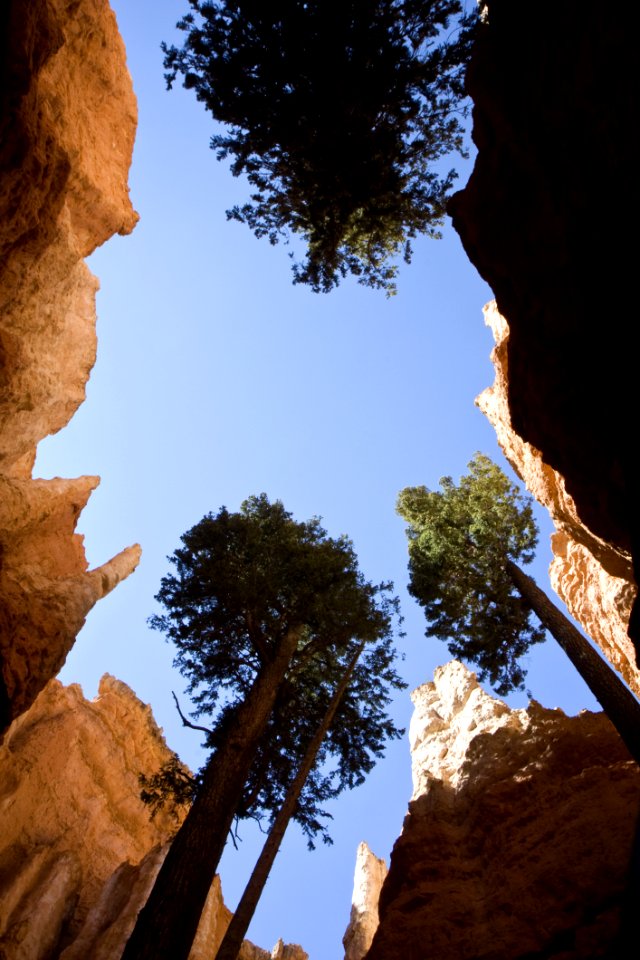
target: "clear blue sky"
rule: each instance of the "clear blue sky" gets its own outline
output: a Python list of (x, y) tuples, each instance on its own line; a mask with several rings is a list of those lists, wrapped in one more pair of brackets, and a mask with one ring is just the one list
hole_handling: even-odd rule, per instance
[[(491, 332), (484, 326), (482, 308), (492, 295), (466, 257), (448, 221), (443, 241), (417, 241), (413, 265), (401, 267), (398, 296), (392, 299), (348, 281), (326, 296), (293, 285), (286, 250), (255, 239), (246, 226), (226, 221), (224, 210), (247, 197), (246, 183), (234, 179), (208, 148), (213, 122), (190, 92), (165, 90), (160, 42), (174, 40), (174, 24), (187, 9), (186, 0), (115, 0), (115, 8), (139, 105), (139, 128), (130, 180), (132, 201), (142, 218), (131, 237), (114, 237), (88, 261), (102, 286), (98, 296), (98, 359), (89, 382), (86, 401), (66, 429), (40, 444), (36, 476), (98, 474), (103, 479), (79, 521), (90, 565), (98, 566), (129, 543), (140, 542), (144, 551), (138, 571), (93, 610), (60, 676), (65, 683), (79, 682), (90, 699), (105, 671), (127, 682), (152, 709), (170, 745), (195, 769), (204, 761), (198, 734), (181, 728), (170, 694), (184, 690), (184, 679), (172, 669), (172, 649), (145, 622), (156, 609), (154, 596), (181, 534), (209, 511), (238, 508), (244, 497), (261, 491), (281, 500), (298, 520), (320, 515), (330, 535), (350, 535), (367, 580), (393, 579), (402, 602), (407, 634), (400, 672), (412, 688), (432, 678), (434, 667), (450, 659), (444, 646), (425, 638), (421, 611), (407, 594), (405, 528), (393, 509), (398, 491), (409, 484), (436, 487), (442, 475), (460, 476), (476, 450), (486, 452), (512, 475), (474, 398), (493, 381)], [(342, 935), (348, 921), (356, 850), (361, 839), (387, 860), (402, 823), (412, 787), (407, 738), (392, 745), (365, 785), (334, 803), (333, 846), (309, 854), (299, 830), (291, 826), (248, 936), (269, 950), (279, 938), (304, 945), (312, 960), (342, 960)], [(530, 657), (529, 686), (542, 704), (572, 712), (597, 705), (552, 639)], [(225, 899), (234, 908), (262, 839), (247, 825), (239, 853), (228, 848), (220, 868)], [(547, 589), (549, 521), (539, 510), (543, 536), (533, 575)], [(409, 725), (411, 707), (408, 690), (392, 706), (398, 724)], [(511, 698), (512, 705), (525, 705), (525, 696)], [(471, 167), (461, 166), (461, 186)]]

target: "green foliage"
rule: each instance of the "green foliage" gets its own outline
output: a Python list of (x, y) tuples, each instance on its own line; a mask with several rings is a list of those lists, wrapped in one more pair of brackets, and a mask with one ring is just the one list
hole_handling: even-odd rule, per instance
[(392, 261), (399, 255), (411, 261), (411, 239), (422, 233), (437, 238), (456, 172), (439, 173), (440, 160), (454, 151), (464, 155), (462, 119), (466, 112), (463, 80), (478, 15), (463, 16), (461, 0), (221, 0), (189, 0), (191, 11), (176, 26), (187, 34), (181, 49), (163, 44), (169, 89), (178, 75), (228, 133), (213, 135), (211, 144), (219, 159), (232, 158), (232, 175), (245, 174), (255, 191), (247, 203), (226, 212), (228, 217), (248, 224), (257, 237), (267, 237), (272, 244), (296, 237), (307, 243), (306, 261), (293, 264), (294, 283), (308, 283), (314, 291), (327, 292), (349, 273), (361, 283), (394, 293), (397, 267)]
[(446, 641), (451, 655), (477, 664), (481, 680), (488, 679), (500, 695), (524, 686), (526, 671), (518, 661), (532, 644), (544, 641), (545, 631), (531, 619), (531, 608), (512, 583), (505, 566), (506, 559), (528, 565), (532, 561), (537, 543), (537, 530), (531, 507), (531, 498), (523, 494), (488, 457), (478, 453), (468, 464), (470, 471), (456, 486), (451, 477), (441, 478), (439, 491), (431, 491), (423, 486), (406, 488), (399, 494), (397, 511), (408, 523), (410, 592), (424, 608), (427, 624), (426, 635)]
[[(314, 835), (319, 834), (324, 843), (332, 843), (322, 820), (332, 818), (323, 805), (347, 789), (360, 785), (379, 759), (383, 756), (386, 742), (400, 737), (405, 732), (397, 728), (386, 712), (391, 690), (406, 688), (393, 667), (396, 654), (387, 636), (368, 645), (355, 668), (348, 688), (341, 701), (333, 723), (319, 750), (315, 765), (305, 783), (294, 817), (306, 835), (309, 847), (314, 848)], [(332, 651), (317, 653), (313, 659), (292, 670), (279, 692), (273, 714), (247, 787), (246, 797), (255, 798), (253, 809), (270, 813), (278, 810), (307, 748), (323, 718), (330, 701), (353, 652), (352, 644), (336, 661)]]
[(295, 817), (312, 845), (315, 833), (330, 842), (322, 821), (328, 815), (322, 805), (344, 790), (360, 783), (384, 751), (385, 741), (402, 735), (384, 709), (390, 701), (389, 691), (406, 687), (395, 671), (394, 629), (401, 621), (397, 598), (390, 595), (392, 585), (367, 583), (359, 570), (352, 544), (346, 537), (330, 538), (317, 519), (296, 523), (279, 500), (271, 504), (265, 494), (247, 499), (236, 514), (222, 507), (216, 515), (209, 514), (181, 537), (183, 545), (169, 559), (176, 572), (163, 578), (157, 598), (166, 611), (149, 619), (151, 624), (176, 645), (175, 663), (188, 681), (188, 690), (196, 707), (195, 716), (208, 718), (206, 747), (217, 751), (234, 730), (235, 712), (288, 630), (302, 626), (301, 640), (277, 696), (272, 715), (255, 757), (236, 817), (273, 818), (353, 653), (354, 641), (366, 641), (366, 647), (300, 799)]
[(150, 812), (152, 820), (160, 810), (167, 810), (174, 820), (178, 823), (180, 819), (180, 808), (187, 808), (191, 804), (199, 785), (199, 779), (193, 777), (181, 762), (178, 756), (174, 754), (156, 773), (149, 776), (141, 773), (138, 778), (142, 789), (140, 795), (141, 800), (150, 807)]

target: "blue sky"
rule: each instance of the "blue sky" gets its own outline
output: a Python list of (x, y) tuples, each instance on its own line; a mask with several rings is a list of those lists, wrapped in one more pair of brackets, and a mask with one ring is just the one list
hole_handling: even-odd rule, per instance
[[(113, 1), (139, 105), (139, 127), (130, 179), (132, 202), (142, 217), (131, 237), (114, 237), (88, 260), (98, 279), (98, 359), (88, 384), (87, 400), (64, 431), (40, 444), (35, 475), (68, 477), (96, 473), (103, 479), (79, 521), (90, 566), (99, 565), (128, 544), (139, 541), (144, 551), (138, 570), (92, 611), (60, 676), (65, 683), (80, 682), (87, 697), (95, 696), (100, 676), (107, 671), (128, 683), (151, 708), (170, 745), (194, 768), (204, 762), (197, 733), (182, 729), (170, 695), (186, 685), (171, 665), (172, 649), (145, 622), (156, 609), (154, 597), (182, 532), (223, 504), (232, 510), (254, 492), (281, 499), (298, 520), (320, 515), (330, 535), (349, 534), (368, 580), (393, 580), (402, 603), (406, 633), (399, 671), (411, 688), (431, 679), (434, 668), (450, 659), (444, 646), (425, 638), (421, 611), (407, 593), (405, 530), (393, 507), (400, 488), (419, 483), (435, 488), (441, 475), (461, 476), (476, 450), (484, 451), (513, 476), (499, 449), (492, 429), (473, 401), (493, 381), (491, 332), (484, 326), (482, 307), (493, 295), (469, 262), (448, 221), (441, 241), (418, 240), (412, 265), (400, 267), (398, 295), (392, 299), (348, 281), (326, 296), (292, 284), (287, 250), (255, 239), (246, 226), (225, 221), (225, 209), (246, 198), (248, 190), (208, 148), (213, 123), (195, 97), (179, 87), (165, 91), (160, 42), (174, 39), (174, 24), (186, 10), (186, 0)], [(407, 738), (393, 744), (364, 785), (334, 803), (333, 846), (309, 854), (298, 828), (290, 828), (248, 936), (269, 950), (279, 938), (304, 945), (312, 960), (342, 960), (341, 937), (348, 922), (356, 851), (361, 839), (387, 860), (402, 823), (412, 787)], [(598, 707), (552, 639), (529, 658), (529, 685), (539, 702), (571, 712)], [(220, 869), (226, 902), (233, 909), (262, 841), (257, 831), (246, 826), (239, 852), (227, 849)], [(547, 590), (550, 522), (540, 509), (541, 547), (532, 573)], [(397, 723), (408, 726), (411, 709), (408, 690), (393, 703)], [(461, 186), (470, 172), (470, 161), (459, 166)], [(527, 698), (515, 695), (509, 702), (522, 707)]]

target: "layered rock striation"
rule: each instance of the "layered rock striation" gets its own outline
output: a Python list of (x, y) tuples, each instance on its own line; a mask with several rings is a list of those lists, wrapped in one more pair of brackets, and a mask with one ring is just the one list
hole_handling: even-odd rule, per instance
[[(139, 774), (153, 775), (172, 755), (148, 707), (122, 682), (105, 674), (95, 700), (86, 701), (78, 684), (65, 687), (56, 680), (49, 682), (30, 709), (13, 722), (0, 749), (0, 956), (5, 960), (113, 960), (119, 957), (156, 877), (171, 840), (186, 811), (171, 804), (152, 818), (140, 798)], [(207, 960), (214, 955), (231, 918), (216, 877), (205, 907), (189, 960)], [(272, 955), (290, 960), (307, 960), (302, 948), (278, 943)], [(242, 946), (241, 960), (269, 960), (272, 954), (246, 941)]]
[(435, 671), (434, 681), (413, 691), (415, 710), (410, 729), (414, 790), (401, 836), (395, 844), (379, 903), (380, 923), (365, 960), (569, 960), (626, 955), (618, 939), (640, 801), (640, 773), (604, 714), (583, 712), (574, 718), (531, 702), (529, 709), (513, 710), (481, 689), (472, 673), (456, 660)]
[(36, 0), (27, 4), (9, 0), (0, 12), (0, 456), (0, 732), (27, 707), (62, 664), (92, 605), (134, 569), (141, 553), (136, 545), (89, 572), (80, 536), (74, 533), (76, 521), (99, 478), (31, 480), (38, 441), (64, 427), (85, 397), (85, 387), (96, 356), (95, 295), (98, 284), (83, 259), (115, 233), (129, 234), (138, 219), (129, 199), (127, 181), (136, 127), (136, 103), (115, 18), (107, 0)]

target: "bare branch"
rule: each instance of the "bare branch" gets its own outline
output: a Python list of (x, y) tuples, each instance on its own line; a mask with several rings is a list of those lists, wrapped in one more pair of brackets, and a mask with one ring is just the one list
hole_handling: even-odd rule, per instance
[(176, 704), (176, 708), (184, 726), (201, 731), (212, 736), (213, 732), (210, 728), (197, 725), (188, 720), (184, 715), (180, 707), (176, 694), (172, 690), (172, 695)]

